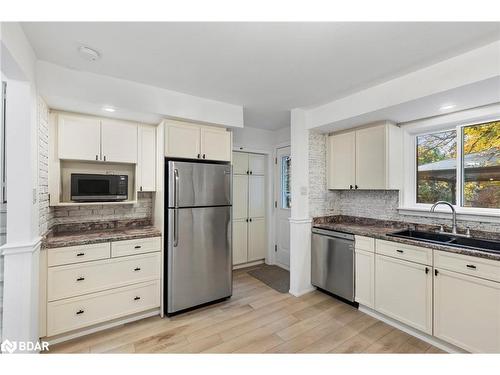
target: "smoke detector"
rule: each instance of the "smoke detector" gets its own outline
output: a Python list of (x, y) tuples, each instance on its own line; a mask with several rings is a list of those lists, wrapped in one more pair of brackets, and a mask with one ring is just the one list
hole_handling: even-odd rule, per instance
[(85, 46), (80, 46), (78, 50), (81, 56), (87, 60), (92, 62), (98, 60), (100, 57), (100, 53), (95, 50), (89, 47)]

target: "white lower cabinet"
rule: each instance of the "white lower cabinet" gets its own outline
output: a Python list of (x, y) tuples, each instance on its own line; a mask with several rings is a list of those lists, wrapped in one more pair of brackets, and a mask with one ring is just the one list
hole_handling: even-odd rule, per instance
[(46, 285), (45, 290), (40, 293), (42, 299), (40, 316), (41, 322), (41, 336), (52, 336), (102, 323), (107, 321), (159, 307), (160, 303), (161, 237), (154, 237), (124, 241), (116, 241), (97, 244), (48, 249), (44, 250), (48, 259), (45, 272), (41, 272), (40, 284)]
[(267, 240), (266, 235), (266, 222), (265, 218), (253, 218), (249, 219), (248, 228), (248, 261), (253, 261), (262, 259), (266, 258), (266, 244)]
[(367, 307), (374, 308), (375, 288), (375, 254), (372, 252), (355, 248), (355, 301)]
[(436, 269), (437, 271), (434, 277), (434, 336), (471, 352), (486, 353), (500, 353), (500, 283), (441, 269)]
[(377, 254), (375, 257), (375, 310), (407, 325), (422, 331), (428, 334), (432, 334), (432, 267), (389, 257)]

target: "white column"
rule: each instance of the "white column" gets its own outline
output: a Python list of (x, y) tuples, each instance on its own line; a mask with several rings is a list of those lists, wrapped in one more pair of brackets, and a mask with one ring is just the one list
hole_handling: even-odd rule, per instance
[(305, 111), (300, 109), (293, 109), (291, 112), (291, 144), (292, 178), (291, 188), (292, 194), (292, 205), (290, 223), (290, 293), (296, 296), (303, 295), (315, 289), (311, 284), (311, 258), (310, 254), (311, 240), (311, 219), (309, 215), (309, 194), (308, 190), (309, 182), (309, 156), (308, 133)]
[(2, 248), (4, 259), (4, 288), (2, 341), (6, 339), (15, 342), (38, 342), (38, 279), (40, 240), (38, 225), (37, 178), (38, 169), (37, 164), (38, 152), (37, 143), (36, 98), (34, 89), (28, 81), (7, 80), (7, 96), (8, 102), (6, 107), (7, 129), (6, 133), (7, 189), (7, 242)]

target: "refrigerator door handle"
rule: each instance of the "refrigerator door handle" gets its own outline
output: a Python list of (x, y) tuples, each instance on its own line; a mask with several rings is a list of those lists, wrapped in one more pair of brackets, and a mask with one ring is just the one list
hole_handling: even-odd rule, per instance
[(178, 211), (179, 205), (179, 174), (178, 169), (174, 169), (175, 188), (174, 193), (174, 207), (175, 205), (174, 212), (174, 231), (173, 246), (176, 247), (178, 246), (178, 221), (179, 209)]

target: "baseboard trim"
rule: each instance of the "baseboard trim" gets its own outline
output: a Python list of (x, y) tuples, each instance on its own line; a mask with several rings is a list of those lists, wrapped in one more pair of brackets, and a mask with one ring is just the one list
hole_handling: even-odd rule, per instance
[(363, 305), (359, 305), (359, 311), (360, 311), (377, 319), (406, 333), (411, 335), (436, 347), (449, 353), (467, 353), (467, 351), (448, 343), (444, 341), (408, 326), (408, 325), (402, 323)]
[(246, 263), (235, 265), (233, 266), (233, 270), (236, 270), (249, 267), (258, 265), (266, 263), (264, 259), (261, 260), (259, 260)]
[(70, 333), (64, 333), (60, 335), (51, 337), (42, 337), (41, 341), (49, 342), (49, 352), (50, 350), (50, 345), (52, 345), (67, 341), (84, 336), (101, 331), (112, 328), (132, 322), (158, 315), (160, 315), (160, 309), (155, 309), (149, 311), (145, 313), (141, 313), (130, 316), (123, 318), (119, 318), (111, 322), (103, 323), (97, 326), (94, 326), (90, 328), (84, 328), (76, 332)]
[(316, 290), (316, 288), (314, 287), (299, 291), (292, 291), (290, 288), (289, 293), (290, 294), (296, 297), (300, 297), (304, 295), (312, 292)]

